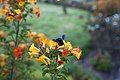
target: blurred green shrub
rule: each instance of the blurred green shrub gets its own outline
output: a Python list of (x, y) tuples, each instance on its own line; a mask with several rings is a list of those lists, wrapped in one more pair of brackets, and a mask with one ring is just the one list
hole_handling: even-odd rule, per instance
[(91, 59), (91, 63), (92, 63), (94, 68), (97, 70), (101, 71), (105, 71), (106, 72), (111, 70), (112, 66), (112, 64), (110, 58), (110, 54), (106, 52), (103, 54), (100, 52), (98, 54)]
[[(88, 69), (84, 67), (81, 65), (73, 64), (75, 65), (68, 65), (72, 68), (68, 70), (70, 70), (70, 72), (69, 72), (72, 76), (74, 80), (101, 80), (100, 76), (98, 76), (100, 75), (95, 73), (90, 69)], [(71, 73), (72, 73), (73, 74), (71, 74)]]

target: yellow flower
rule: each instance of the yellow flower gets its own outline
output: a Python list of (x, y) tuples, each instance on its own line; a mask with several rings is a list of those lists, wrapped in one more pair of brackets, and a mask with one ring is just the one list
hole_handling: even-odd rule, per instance
[(14, 18), (13, 16), (8, 16), (7, 19), (9, 22), (12, 22)]
[(80, 59), (80, 57), (82, 54), (82, 50), (78, 47), (79, 48), (74, 48), (71, 50), (71, 54), (72, 53), (78, 58), (76, 59)]
[(51, 49), (56, 49), (54, 48), (58, 47), (58, 43), (52, 40), (49, 40), (47, 44), (50, 48)]
[(41, 33), (40, 33), (36, 35), (34, 39), (37, 43), (42, 43), (42, 46), (45, 47), (45, 44), (48, 43), (49, 40), (48, 39), (45, 34)]
[(72, 48), (72, 44), (69, 42), (62, 41), (64, 42), (64, 45), (60, 46), (59, 47), (59, 48), (63, 48), (69, 50), (73, 49)]
[(20, 9), (16, 9), (18, 10), (15, 10), (16, 14), (21, 14), (21, 10)]
[(47, 56), (43, 55), (38, 58), (35, 59), (39, 62), (45, 63), (43, 64), (49, 65), (51, 60), (47, 57)]
[(23, 0), (19, 0), (18, 3), (19, 5), (23, 7), (25, 3)]
[(38, 48), (33, 45), (35, 44), (32, 44), (29, 49), (30, 52), (39, 53), (40, 52), (40, 48), (39, 50)]
[(30, 57), (30, 59), (34, 57), (32, 56), (38, 55), (40, 53), (32, 52), (28, 52)]
[(33, 58), (33, 56), (39, 54), (40, 50), (33, 45), (35, 44), (32, 44), (29, 49), (30, 52), (28, 52), (30, 56), (30, 58)]

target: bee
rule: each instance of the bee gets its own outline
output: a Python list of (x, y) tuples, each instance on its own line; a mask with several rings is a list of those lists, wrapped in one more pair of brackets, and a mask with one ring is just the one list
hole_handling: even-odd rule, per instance
[(53, 41), (57, 42), (59, 46), (60, 46), (64, 45), (64, 41), (63, 43), (64, 39), (65, 41), (66, 35), (62, 35), (62, 37), (60, 38), (53, 39)]

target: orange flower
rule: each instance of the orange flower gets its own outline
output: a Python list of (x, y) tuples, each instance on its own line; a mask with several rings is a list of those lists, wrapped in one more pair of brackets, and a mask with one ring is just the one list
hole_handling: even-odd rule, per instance
[(21, 58), (21, 57), (23, 53), (23, 49), (20, 47), (16, 47), (15, 49), (14, 47), (13, 54), (14, 52), (14, 57), (17, 59)]
[(15, 17), (18, 21), (22, 21), (23, 17), (20, 13), (19, 15), (16, 15)]
[(48, 39), (45, 34), (41, 33), (37, 34), (36, 34), (34, 38), (34, 40), (38, 43), (42, 43), (42, 46), (45, 47), (45, 44), (48, 43), (49, 40)]
[(24, 0), (17, 0), (19, 5), (23, 7), (25, 3)]
[(73, 48), (71, 51), (72, 54), (73, 52), (73, 56), (74, 55), (78, 58), (76, 59), (80, 59), (80, 57), (82, 52), (80, 48), (78, 47), (79, 48)]
[(25, 44), (19, 44), (18, 47), (21, 47), (23, 49), (27, 48), (27, 45)]
[(2, 4), (6, 2), (6, 0), (0, 0), (0, 4), (1, 2)]
[(37, 0), (29, 0), (27, 1), (31, 4), (36, 4)]
[(37, 17), (40, 17), (40, 11), (39, 7), (33, 7), (33, 13), (36, 14)]
[(33, 36), (34, 38), (37, 33), (35, 32), (29, 31), (31, 32), (28, 32), (27, 36), (29, 37), (27, 38), (33, 39)]
[(4, 5), (0, 11), (0, 15), (6, 15), (8, 13), (9, 9), (7, 5)]
[(0, 66), (2, 66), (2, 67), (6, 64), (6, 60), (7, 56), (5, 54), (1, 54), (0, 57)]
[(68, 56), (69, 52), (69, 50), (68, 49), (64, 49), (62, 53), (63, 58), (64, 57)]

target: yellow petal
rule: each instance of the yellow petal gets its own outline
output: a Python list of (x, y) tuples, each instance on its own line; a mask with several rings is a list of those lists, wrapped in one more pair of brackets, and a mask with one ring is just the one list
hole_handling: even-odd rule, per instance
[(34, 44), (32, 44), (29, 49), (29, 51), (36, 53), (39, 53), (41, 51), (39, 49), (34, 46)]
[(7, 19), (8, 21), (12, 22), (14, 18), (13, 16), (8, 16)]
[(51, 48), (49, 49), (55, 49), (58, 45), (58, 43), (52, 40), (48, 40), (50, 41), (46, 44)]
[(59, 48), (64, 48), (70, 50), (72, 49), (72, 45), (69, 41), (67, 42), (66, 42), (63, 40), (64, 45), (63, 46), (59, 46)]
[(49, 58), (44, 55), (43, 55), (36, 59), (38, 62), (41, 62), (47, 65), (49, 65), (51, 60)]
[(32, 56), (39, 54), (39, 53), (32, 52), (28, 52), (31, 59), (32, 58), (34, 57)]
[(24, 6), (25, 2), (24, 1), (20, 1), (19, 4), (20, 6)]
[(16, 9), (18, 10), (15, 10), (16, 14), (21, 14), (21, 10), (20, 9)]
[(63, 64), (59, 66), (55, 69), (60, 69), (64, 67)]

